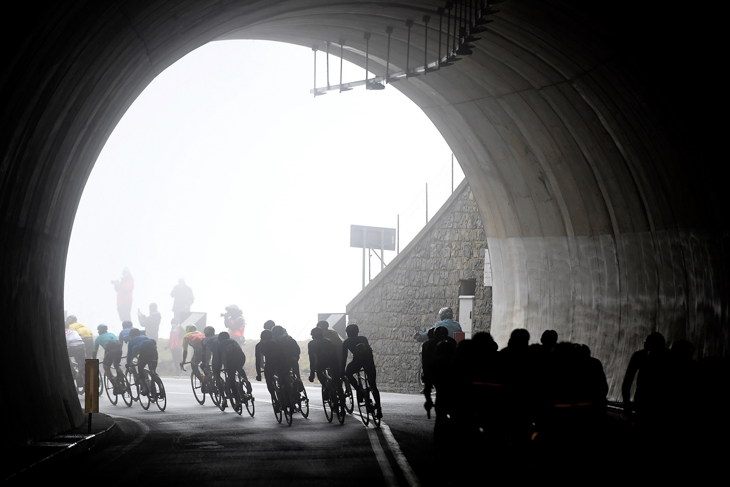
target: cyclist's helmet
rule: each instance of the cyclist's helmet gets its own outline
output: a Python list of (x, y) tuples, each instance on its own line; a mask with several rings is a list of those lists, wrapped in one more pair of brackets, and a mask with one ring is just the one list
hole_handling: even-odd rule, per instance
[(206, 326), (203, 331), (205, 336), (208, 337), (215, 335), (215, 331), (214, 327), (210, 326)]
[(227, 332), (221, 332), (218, 336), (218, 340), (220, 341), (224, 341), (230, 339), (230, 334)]
[(186, 326), (186, 332), (192, 332), (197, 331), (197, 327), (195, 325), (191, 324)]
[(99, 324), (97, 327), (97, 330), (99, 334), (107, 333), (108, 329), (107, 325), (103, 324)]
[(130, 339), (138, 336), (141, 334), (140, 330), (136, 328), (131, 328), (129, 335)]
[(319, 339), (324, 337), (324, 334), (322, 329), (318, 327), (316, 327), (311, 330), (311, 333), (312, 339)]
[(77, 317), (74, 315), (69, 315), (66, 320), (66, 324), (68, 325), (73, 324), (77, 322)]
[(328, 322), (325, 320), (321, 320), (317, 322), (316, 327), (320, 328), (324, 330), (330, 329), (329, 328), (329, 322)]
[(285, 331), (283, 327), (278, 325), (276, 325), (271, 330), (274, 337), (279, 337), (284, 335)]
[(268, 320), (264, 323), (263, 328), (266, 330), (270, 330), (275, 326), (276, 326), (274, 321), (272, 320)]
[(124, 329), (128, 328), (132, 328), (133, 327), (133, 323), (131, 321), (127, 320), (126, 320), (122, 322), (122, 326)]
[(262, 341), (265, 340), (269, 340), (273, 338), (273, 334), (272, 334), (271, 330), (263, 330), (261, 333), (260, 337)]
[(453, 310), (449, 307), (444, 307), (439, 310), (439, 318), (442, 320), (449, 319), (453, 319)]
[(350, 337), (358, 336), (359, 332), (359, 327), (355, 324), (351, 324), (346, 327), (346, 334), (349, 338)]

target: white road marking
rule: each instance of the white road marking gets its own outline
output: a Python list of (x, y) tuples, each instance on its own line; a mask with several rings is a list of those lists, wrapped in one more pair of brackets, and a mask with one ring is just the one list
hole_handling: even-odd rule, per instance
[(392, 452), (395, 457), (402, 472), (406, 478), (410, 487), (420, 487), (420, 483), (407, 460), (405, 456), (402, 452), (389, 427), (385, 423), (381, 421), (381, 429), (386, 440), (387, 441)]
[(150, 431), (149, 427), (142, 422), (134, 418), (125, 416), (121, 416), (109, 415), (113, 418), (128, 420), (134, 422), (142, 431), (141, 435), (136, 436), (134, 440), (129, 444), (122, 449), (115, 457), (111, 459), (108, 463), (111, 463), (137, 446), (144, 440)]
[(376, 431), (374, 427), (366, 427), (369, 439), (378, 463), (385, 479), (385, 485), (390, 486), (398, 486), (398, 482), (382, 447)]

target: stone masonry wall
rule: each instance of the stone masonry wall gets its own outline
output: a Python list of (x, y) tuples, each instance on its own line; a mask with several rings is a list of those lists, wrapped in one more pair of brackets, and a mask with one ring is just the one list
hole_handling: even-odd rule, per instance
[(491, 287), (483, 286), (484, 254), (487, 244), (480, 215), (469, 187), (464, 181), (439, 211), (413, 241), (347, 305), (348, 321), (359, 326), (361, 335), (368, 337), (374, 352), (378, 375), (378, 387), (385, 392), (418, 393), (421, 388), (418, 375), (420, 344), (413, 337), (415, 333), (425, 331), (438, 321), (436, 314), (441, 307), (450, 305), (455, 311), (455, 320), (459, 320), (459, 288), (461, 280), (476, 279), (473, 320), (473, 332), (490, 330), (492, 307)]

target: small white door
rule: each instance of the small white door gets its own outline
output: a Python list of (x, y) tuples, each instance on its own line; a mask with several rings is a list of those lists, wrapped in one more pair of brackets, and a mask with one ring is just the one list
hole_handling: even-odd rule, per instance
[(472, 331), (473, 310), (474, 302), (474, 296), (459, 296), (459, 315), (457, 321), (460, 323), (462, 330), (465, 334), (465, 339), (471, 339)]

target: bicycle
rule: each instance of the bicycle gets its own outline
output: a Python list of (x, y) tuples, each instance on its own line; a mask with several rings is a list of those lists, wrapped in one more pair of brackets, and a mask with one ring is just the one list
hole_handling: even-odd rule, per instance
[[(290, 391), (297, 396), (294, 399), (294, 412), (300, 412), (304, 418), (308, 418), (309, 412), (309, 400), (301, 378), (296, 378), (293, 373), (289, 373), (290, 381)], [(293, 391), (299, 391), (298, 394)]]
[(342, 392), (344, 396), (345, 405), (345, 409), (348, 414), (352, 414), (354, 410), (354, 401), (353, 397), (352, 388), (348, 380), (344, 379), (342, 382), (342, 386), (343, 388)]
[(85, 381), (80, 371), (80, 366), (75, 360), (71, 358), (71, 362), (72, 374), (76, 387), (76, 391), (78, 395), (83, 395), (85, 392)]
[(343, 424), (346, 414), (346, 410), (342, 396), (343, 392), (341, 388), (336, 387), (328, 369), (324, 373), (325, 379), (322, 385), (322, 394), (323, 406), (328, 422), (332, 422), (335, 411), (340, 424)]
[[(292, 423), (294, 408), (294, 404), (291, 400), (291, 395), (289, 391), (291, 382), (291, 378), (287, 377), (282, 380), (277, 373), (273, 377), (274, 380), (276, 400), (272, 401), (275, 415), (279, 423), (281, 423), (284, 417), (289, 427)], [(292, 372), (288, 372), (287, 375), (290, 376)]]
[[(246, 392), (250, 384), (238, 371), (234, 371), (234, 376), (232, 381), (233, 387), (226, 387), (227, 395), (235, 412), (241, 415), (242, 413), (244, 403), (248, 412), (251, 417), (253, 417), (255, 412), (254, 396)], [(227, 379), (225, 384), (228, 384)]]
[[(203, 383), (198, 379), (197, 375), (192, 371), (190, 377), (191, 382), (191, 386), (194, 396), (196, 400), (200, 405), (204, 405), (206, 396), (204, 395), (209, 391), (204, 390)], [(185, 362), (181, 367), (182, 370), (185, 371), (184, 364), (191, 362)], [(205, 389), (208, 389), (207, 386)]]
[[(106, 394), (112, 405), (116, 405), (118, 402), (118, 396), (122, 395), (124, 400), (124, 394), (128, 392), (126, 389), (126, 382), (124, 379), (124, 375), (120, 373), (122, 371), (116, 367), (111, 367), (108, 375), (104, 372), (102, 381), (103, 386), (106, 390)], [(131, 399), (129, 404), (131, 407)], [(100, 373), (101, 375), (101, 368)]]
[(128, 383), (130, 396), (132, 401), (139, 401), (139, 386), (135, 377), (132, 371), (132, 367), (135, 367), (137, 362), (135, 357), (131, 365), (126, 365), (126, 382)]
[[(139, 373), (141, 380), (141, 384), (138, 384), (139, 395), (138, 395), (140, 404), (145, 410), (149, 409), (151, 401), (155, 403), (160, 411), (164, 411), (166, 407), (166, 394), (164, 386), (160, 377), (156, 372), (152, 372), (146, 368), (143, 368)], [(142, 393), (141, 390), (143, 384), (147, 390), (147, 394)]]
[(366, 427), (369, 423), (371, 418), (376, 427), (380, 427), (381, 420), (375, 410), (375, 405), (367, 374), (364, 369), (361, 368), (357, 373), (357, 377), (359, 388), (362, 392), (362, 396), (358, 401), (358, 407), (361, 419)]

